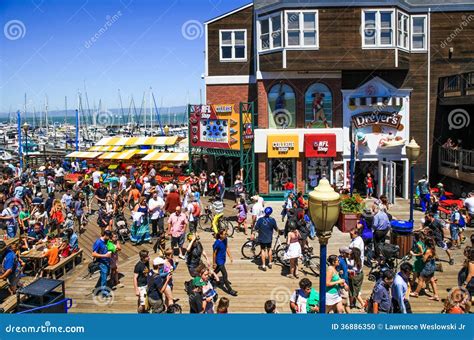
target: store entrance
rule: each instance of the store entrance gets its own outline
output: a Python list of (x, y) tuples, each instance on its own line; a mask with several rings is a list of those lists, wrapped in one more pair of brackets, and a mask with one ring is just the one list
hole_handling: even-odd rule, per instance
[(366, 191), (365, 180), (367, 173), (370, 173), (374, 181), (373, 185), (374, 191), (372, 196), (377, 198), (378, 194), (377, 190), (378, 186), (378, 161), (356, 161), (355, 165), (354, 180), (354, 191), (364, 196), (366, 195)]

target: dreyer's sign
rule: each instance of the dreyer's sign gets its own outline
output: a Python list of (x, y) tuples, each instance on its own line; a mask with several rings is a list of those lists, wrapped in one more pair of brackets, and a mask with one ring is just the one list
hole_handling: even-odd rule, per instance
[(395, 129), (399, 129), (401, 123), (402, 117), (398, 112), (363, 112), (365, 113), (358, 114), (352, 117), (352, 120), (356, 128), (361, 128), (377, 124), (392, 127)]

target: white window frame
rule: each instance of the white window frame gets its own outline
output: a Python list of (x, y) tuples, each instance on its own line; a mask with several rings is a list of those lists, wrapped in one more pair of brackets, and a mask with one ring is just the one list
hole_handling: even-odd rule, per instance
[[(396, 27), (396, 31), (397, 47), (404, 50), (409, 51), (410, 49), (411, 37), (410, 33), (411, 23), (411, 16), (401, 11), (397, 11), (396, 18), (397, 18)], [(400, 27), (399, 17), (400, 15), (405, 17), (407, 21), (407, 31), (404, 31), (402, 27)], [(407, 46), (403, 46), (399, 40), (400, 35), (398, 33), (407, 34)]]
[[(219, 30), (219, 50), (220, 62), (243, 62), (247, 61), (247, 29), (221, 29), (223, 30)], [(243, 58), (236, 58), (235, 55), (235, 32), (244, 32), (244, 53), (245, 57)], [(231, 32), (231, 45), (223, 45), (222, 42), (222, 33), (224, 32)], [(222, 51), (222, 47), (224, 46), (231, 46), (232, 48), (232, 57), (230, 58), (223, 58)]]
[[(361, 12), (361, 27), (360, 31), (361, 35), (362, 47), (364, 49), (374, 49), (393, 48), (397, 46), (396, 43), (397, 23), (398, 17), (394, 16), (396, 12), (394, 8), (375, 8), (373, 9), (363, 9)], [(391, 44), (381, 44), (381, 34), (382, 30), (381, 23), (381, 12), (391, 12), (392, 24), (391, 29), (392, 32), (391, 37)], [(375, 12), (375, 45), (367, 45), (365, 42), (365, 16), (366, 12)]]
[[(279, 50), (284, 48), (284, 33), (283, 12), (278, 13), (269, 15), (258, 18), (258, 52), (265, 52)], [(265, 20), (269, 20), (269, 41), (270, 45), (268, 49), (263, 49), (261, 37), (262, 33), (261, 28), (261, 21)], [(277, 18), (278, 16), (280, 20), (280, 30), (281, 46), (274, 47), (273, 43), (273, 29), (272, 22), (273, 18)]]
[[(284, 18), (285, 40), (285, 45), (284, 45), (286, 49), (319, 49), (319, 10), (300, 10), (294, 9), (296, 10), (284, 10)], [(304, 18), (303, 13), (313, 13), (315, 16), (315, 28), (316, 34), (315, 41), (315, 45), (304, 45)], [(288, 13), (298, 13), (299, 27), (299, 39), (300, 45), (288, 45)]]
[[(410, 39), (410, 43), (411, 51), (414, 52), (426, 52), (427, 50), (428, 36), (428, 26), (427, 28), (428, 22), (428, 18), (426, 14), (424, 15), (411, 15), (410, 20), (410, 32), (411, 30)], [(415, 18), (424, 18), (424, 44), (423, 48), (414, 48), (413, 45), (413, 39), (414, 33), (413, 26), (413, 22)], [(417, 33), (415, 34), (419, 35), (421, 34)]]

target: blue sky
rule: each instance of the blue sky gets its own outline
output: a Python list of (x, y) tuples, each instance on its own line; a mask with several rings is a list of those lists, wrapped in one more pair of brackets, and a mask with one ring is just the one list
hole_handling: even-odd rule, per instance
[(43, 108), (46, 94), (48, 98), (50, 111), (64, 109), (64, 97), (68, 96), (68, 109), (76, 108), (78, 90), (83, 91), (85, 82), (91, 105), (101, 100), (107, 108), (119, 107), (118, 89), (120, 89), (124, 106), (128, 107), (131, 94), (139, 108), (144, 92), (151, 86), (159, 107), (162, 97), (164, 106), (184, 105), (188, 99), (196, 104), (199, 100), (199, 90), (204, 88), (201, 76), (204, 71), (204, 31), (203, 22), (250, 2), (250, 0), (0, 0), (0, 22), (3, 29), (0, 33), (0, 111), (23, 109), (24, 94), (27, 94), (27, 110), (31, 112), (34, 106), (37, 111)]

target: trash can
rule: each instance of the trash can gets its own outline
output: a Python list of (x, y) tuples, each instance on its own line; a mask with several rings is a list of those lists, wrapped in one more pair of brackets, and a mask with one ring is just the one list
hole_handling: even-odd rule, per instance
[(398, 245), (400, 250), (399, 251), (399, 259), (410, 253), (413, 245), (413, 223), (409, 221), (393, 220), (391, 222), (391, 235), (390, 240), (391, 244)]
[(67, 308), (64, 303), (56, 304), (65, 298), (65, 286), (64, 281), (45, 278), (40, 278), (27, 286), (17, 290), (17, 312), (22, 312), (42, 307), (48, 306), (49, 307), (39, 309), (34, 311), (36, 313), (67, 313)]

